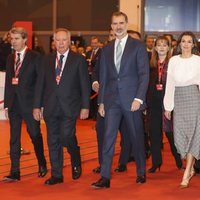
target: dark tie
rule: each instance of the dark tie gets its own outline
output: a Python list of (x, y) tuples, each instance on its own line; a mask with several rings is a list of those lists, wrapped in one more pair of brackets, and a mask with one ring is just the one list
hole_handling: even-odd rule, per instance
[(60, 58), (58, 62), (60, 62), (57, 64), (56, 71), (56, 76), (59, 76), (61, 72), (63, 61), (64, 55), (60, 55)]
[(93, 60), (95, 56), (95, 50), (93, 50), (91, 54), (91, 60)]
[(17, 59), (15, 67), (15, 71), (17, 71), (20, 65), (20, 59), (21, 53), (17, 53)]

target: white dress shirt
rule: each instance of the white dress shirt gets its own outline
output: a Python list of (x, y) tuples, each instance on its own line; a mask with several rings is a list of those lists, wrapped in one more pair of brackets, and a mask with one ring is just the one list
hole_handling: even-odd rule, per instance
[[(61, 53), (57, 52), (57, 56), (58, 60), (60, 59), (60, 55), (64, 55), (62, 64), (61, 68), (61, 72), (60, 76), (62, 76), (62, 72), (63, 72), (66, 61), (68, 56), (69, 50), (69, 49), (63, 54), (59, 54)], [(57, 66), (57, 58), (56, 60), (55, 69)]]
[(116, 38), (115, 43), (114, 56), (115, 54), (114, 58), (115, 66), (116, 64), (116, 52), (117, 46), (119, 42), (120, 41), (121, 41), (122, 55), (123, 55), (124, 50), (128, 36), (128, 33), (126, 36), (119, 40), (120, 39)]
[[(20, 53), (20, 62), (23, 63), (23, 60), (25, 56), (27, 48), (29, 47), (25, 46), (23, 50), (19, 52), (17, 51), (15, 52), (15, 56), (17, 59), (17, 54)], [(16, 69), (16, 66), (15, 67)]]

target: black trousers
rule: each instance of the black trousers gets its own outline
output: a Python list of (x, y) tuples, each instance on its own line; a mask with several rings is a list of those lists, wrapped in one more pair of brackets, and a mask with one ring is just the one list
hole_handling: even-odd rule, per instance
[(17, 96), (16, 96), (12, 107), (9, 111), (8, 113), (9, 117), (10, 129), (10, 150), (11, 168), (11, 172), (19, 172), (20, 170), (20, 166), (21, 146), (21, 132), (22, 120), (24, 120), (26, 124), (27, 128), (27, 131), (30, 137), (33, 144), (35, 153), (38, 161), (38, 165), (41, 166), (46, 166), (46, 161), (44, 156), (44, 152), (43, 141), (41, 132), (40, 127), (40, 122), (34, 120), (32, 113), (23, 113), (19, 103), (18, 100)]
[(50, 117), (44, 119), (47, 127), (47, 138), (49, 151), (51, 166), (51, 172), (52, 176), (60, 178), (63, 176), (62, 169), (63, 171), (63, 147), (67, 147), (67, 150), (69, 154), (70, 154), (72, 167), (81, 166), (80, 148), (78, 145), (76, 135), (76, 118), (65, 116), (59, 104), (57, 104), (55, 109), (53, 113)]
[[(157, 167), (162, 164), (162, 140), (163, 136), (162, 125), (162, 119), (163, 115), (162, 104), (157, 102), (157, 104), (154, 104), (154, 106), (150, 108), (150, 138), (151, 150), (152, 162), (152, 166)], [(182, 162), (179, 154), (178, 153), (176, 148), (174, 142), (173, 132), (166, 132), (166, 136), (170, 145), (170, 147), (172, 154), (174, 157), (176, 164), (178, 168), (182, 167)]]
[(152, 163), (153, 166), (156, 167), (162, 164), (162, 157), (161, 153), (162, 145), (162, 107), (160, 104), (156, 104), (156, 105), (151, 107), (150, 110), (150, 122), (149, 127), (150, 125), (150, 130), (149, 132), (151, 149)]

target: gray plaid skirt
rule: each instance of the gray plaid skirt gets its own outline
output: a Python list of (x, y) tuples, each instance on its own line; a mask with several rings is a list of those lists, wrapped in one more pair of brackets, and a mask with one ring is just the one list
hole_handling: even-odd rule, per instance
[(175, 88), (174, 107), (174, 139), (176, 147), (178, 152), (181, 156), (183, 158), (185, 158), (187, 153), (189, 153), (193, 155), (196, 159), (200, 159), (200, 93), (199, 89), (197, 85), (191, 85), (193, 86), (177, 87)]

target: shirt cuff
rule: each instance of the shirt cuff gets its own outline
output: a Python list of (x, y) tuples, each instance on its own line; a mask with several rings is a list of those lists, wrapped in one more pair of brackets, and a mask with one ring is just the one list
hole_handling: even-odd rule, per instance
[(135, 98), (133, 99), (141, 103), (142, 105), (143, 103), (143, 101), (141, 99)]
[(98, 81), (94, 81), (92, 84), (92, 86), (97, 83), (98, 85)]

